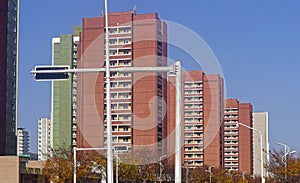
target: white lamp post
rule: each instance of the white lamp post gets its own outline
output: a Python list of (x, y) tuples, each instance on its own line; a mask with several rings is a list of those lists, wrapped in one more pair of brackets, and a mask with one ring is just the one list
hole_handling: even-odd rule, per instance
[(208, 170), (204, 170), (210, 174), (210, 178), (209, 183), (212, 183), (212, 166), (209, 166)]
[(163, 155), (161, 156), (160, 156), (158, 160), (159, 168), (159, 173), (160, 171), (159, 178), (159, 182), (162, 182), (162, 172), (164, 167), (163, 166), (162, 162), (161, 162), (163, 158), (167, 156), (168, 155)]
[(113, 156), (116, 158), (116, 183), (120, 182), (119, 181), (119, 175), (118, 177), (119, 173), (119, 168), (120, 162), (121, 162), (119, 157), (117, 153)]
[(105, 46), (105, 50), (106, 76), (106, 102), (107, 104), (106, 113), (107, 137), (107, 182), (109, 183), (113, 183), (113, 161), (112, 132), (111, 110), (111, 102), (110, 83), (110, 70), (109, 51), (109, 37), (108, 10), (108, 4), (107, 0), (104, 0), (105, 8), (105, 38), (106, 42)]
[(284, 147), (284, 153), (285, 153), (282, 157), (282, 162), (284, 163), (285, 169), (285, 173), (284, 182), (287, 182), (287, 156), (290, 154), (292, 154), (296, 152), (297, 151), (290, 151), (290, 149), (286, 144), (280, 143), (276, 143), (279, 145), (285, 146)]
[[(176, 77), (176, 127), (175, 132), (176, 136), (175, 141), (175, 183), (181, 183), (181, 128), (182, 130), (181, 121), (182, 116), (181, 113), (181, 62), (177, 61), (172, 66), (156, 67), (132, 67), (116, 68), (108, 69), (108, 73), (111, 69), (112, 72), (170, 72), (175, 73)], [(113, 161), (112, 144), (111, 113), (110, 109), (111, 107), (108, 101), (110, 101), (110, 89), (107, 93), (107, 142), (108, 140), (107, 147), (107, 183), (113, 183)], [(72, 73), (99, 72), (103, 72), (107, 71), (107, 68), (91, 68), (75, 69), (63, 68), (58, 70), (54, 69), (50, 66), (46, 67), (49, 69), (38, 70), (44, 66), (36, 66), (34, 70), (30, 72), (36, 76), (39, 75), (45, 75), (42, 77), (49, 77), (49, 74), (57, 74), (66, 73), (64, 74)], [(99, 150), (104, 148), (74, 148), (75, 152), (82, 149), (87, 150)], [(74, 154), (74, 182), (76, 182), (76, 154)], [(110, 82), (109, 78), (106, 78), (108, 83)], [(111, 84), (107, 84), (107, 88), (109, 88)], [(65, 80), (64, 76), (63, 78), (59, 78)], [(52, 78), (46, 78), (50, 80)], [(110, 64), (108, 63), (106, 66)]]
[(189, 181), (188, 179), (189, 177), (189, 167), (188, 163), (193, 161), (187, 161), (186, 163), (185, 161), (184, 167), (186, 170), (186, 183), (190, 182)]
[(262, 132), (259, 130), (249, 126), (242, 123), (237, 123), (237, 127), (240, 125), (255, 131), (259, 133), (260, 137), (260, 148), (261, 154), (260, 152), (261, 156), (261, 164), (260, 162), (261, 168), (261, 183), (265, 183), (265, 181), (263, 173), (264, 173), (263, 168), (263, 162), (264, 164), (263, 155), (263, 147), (262, 145), (263, 141)]

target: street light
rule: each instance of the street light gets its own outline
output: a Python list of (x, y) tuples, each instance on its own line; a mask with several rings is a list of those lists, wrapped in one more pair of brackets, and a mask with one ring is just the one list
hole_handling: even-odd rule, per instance
[(228, 175), (230, 176), (228, 177), (232, 177), (231, 173), (232, 169), (228, 169), (227, 172), (228, 173), (224, 173)]
[(212, 167), (213, 166), (209, 166), (208, 170), (204, 170), (210, 174), (210, 179), (209, 183), (212, 183), (212, 169), (211, 171)]
[(245, 177), (245, 171), (242, 172), (242, 178), (244, 183)]
[(188, 163), (190, 162), (194, 162), (192, 161), (187, 161), (186, 163), (185, 161), (184, 167), (186, 170), (186, 183), (188, 183), (189, 174), (189, 170)]
[(158, 160), (159, 168), (160, 175), (159, 176), (159, 182), (162, 182), (162, 172), (164, 168), (164, 167), (161, 161), (162, 161), (163, 158), (167, 156), (168, 155), (164, 155), (160, 156)]
[(109, 30), (108, 25), (109, 27), (108, 20), (108, 4), (107, 0), (104, 0), (105, 12), (105, 28), (106, 32), (105, 37), (106, 42), (105, 45), (105, 53), (106, 73), (106, 102), (107, 104), (106, 113), (107, 137), (107, 182), (109, 183), (113, 183), (113, 161), (112, 132), (111, 110), (111, 102), (110, 83), (110, 75), (109, 46)]
[(119, 179), (118, 175), (120, 162), (120, 159), (117, 153), (113, 156), (116, 158), (116, 183), (120, 182), (118, 181)]
[(285, 173), (284, 182), (287, 182), (287, 156), (290, 154), (296, 153), (296, 151), (290, 151), (290, 149), (286, 144), (280, 143), (276, 143), (279, 145), (284, 146), (284, 153), (285, 153), (282, 157), (282, 162), (284, 163), (285, 169)]
[(260, 137), (260, 143), (261, 159), (261, 164), (260, 162), (261, 168), (261, 183), (265, 183), (265, 181), (263, 173), (264, 172), (263, 169), (263, 161), (264, 163), (263, 156), (263, 147), (262, 145), (263, 141), (262, 132), (259, 130), (249, 126), (242, 123), (237, 123), (237, 127), (240, 125), (255, 131), (259, 133)]

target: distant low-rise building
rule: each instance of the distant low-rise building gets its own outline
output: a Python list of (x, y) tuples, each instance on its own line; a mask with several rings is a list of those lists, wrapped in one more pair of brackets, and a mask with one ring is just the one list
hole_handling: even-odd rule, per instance
[(45, 162), (43, 161), (29, 161), (29, 157), (23, 156), (0, 156), (0, 182), (3, 183), (31, 183), (33, 182), (44, 183), (48, 182), (45, 176), (41, 175), (41, 171), (44, 166)]

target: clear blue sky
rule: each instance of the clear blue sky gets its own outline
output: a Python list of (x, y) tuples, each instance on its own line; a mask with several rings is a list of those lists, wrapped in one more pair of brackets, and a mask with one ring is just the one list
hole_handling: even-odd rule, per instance
[[(150, 13), (157, 12), (160, 18), (181, 24), (194, 31), (206, 41), (218, 59), (222, 67), (226, 83), (228, 98), (237, 98), (242, 102), (251, 102), (255, 111), (269, 111), (269, 127), (271, 147), (281, 148), (275, 142), (285, 143), (300, 152), (299, 136), (300, 122), (300, 82), (300, 10), (300, 1), (296, 0), (285, 1), (279, 0), (268, 0), (262, 1), (258, 0), (246, 1), (237, 0), (227, 1), (217, 1), (191, 0), (187, 1), (167, 0), (109, 0), (109, 11), (129, 11), (137, 4), (137, 13)], [(103, 0), (55, 0), (49, 1), (32, 0), (28, 1), (21, 1), (20, 49), (19, 70), (19, 126), (24, 127), (29, 131), (31, 138), (31, 150), (37, 153), (37, 122), (40, 117), (50, 117), (50, 82), (35, 82), (30, 72), (36, 65), (51, 65), (51, 38), (63, 34), (72, 33), (73, 25), (81, 25), (82, 18), (98, 16), (102, 14), (103, 6)], [(184, 61), (186, 67), (193, 67), (193, 61), (184, 55), (169, 52), (171, 58)]]

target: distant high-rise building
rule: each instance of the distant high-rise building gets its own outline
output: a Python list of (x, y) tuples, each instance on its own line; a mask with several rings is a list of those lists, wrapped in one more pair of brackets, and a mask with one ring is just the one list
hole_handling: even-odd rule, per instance
[[(253, 128), (261, 131), (262, 135), (262, 142), (263, 162), (265, 168), (264, 169), (264, 177), (268, 177), (268, 173), (267, 168), (265, 165), (267, 165), (269, 161), (269, 148), (268, 129), (268, 112), (253, 112)], [(253, 157), (254, 171), (254, 175), (258, 175), (261, 176), (261, 139), (260, 134), (254, 131), (253, 136)]]
[(19, 10), (19, 0), (1, 0), (0, 3), (0, 56), (0, 65), (1, 63), (0, 72), (0, 83), (1, 87), (0, 92), (0, 145), (0, 155), (17, 155), (17, 90), (18, 82), (17, 78), (18, 72), (18, 50)]
[(17, 131), (17, 146), (18, 144), (17, 149), (18, 155), (22, 155), (29, 154), (29, 135), (28, 131), (27, 131), (23, 128), (18, 128)]
[[(126, 146), (135, 152), (140, 149), (148, 153), (153, 150), (153, 158), (166, 153), (166, 144), (162, 141), (166, 135), (166, 117), (162, 115), (165, 110), (166, 92), (166, 73), (137, 73), (111, 72), (111, 96), (113, 145), (121, 145)], [(166, 43), (167, 36), (166, 24), (158, 18), (158, 14), (137, 14), (134, 12), (109, 13), (109, 26), (110, 64), (111, 68), (125, 67), (167, 66), (167, 48)], [(77, 117), (78, 147), (102, 147), (106, 145), (106, 106), (105, 73), (84, 73), (78, 74), (77, 91)], [(83, 25), (78, 48), (78, 68), (95, 68), (104, 67), (105, 63), (105, 42), (104, 38), (105, 30), (105, 16), (94, 18), (87, 18), (83, 19)]]
[[(76, 107), (77, 95), (77, 78), (76, 74), (71, 74), (69, 80), (65, 81), (53, 81), (52, 86), (52, 114), (51, 118), (53, 123), (53, 149), (64, 148), (69, 148), (76, 145)], [(79, 33), (82, 27), (76, 26), (74, 29), (74, 34), (66, 34), (56, 38), (52, 38), (52, 65), (65, 65), (71, 68), (77, 68), (77, 47), (79, 40)]]
[(40, 118), (38, 121), (38, 160), (46, 160), (49, 155), (51, 155), (53, 145), (52, 144), (53, 135), (52, 134), (53, 129), (53, 125), (51, 120), (47, 118)]
[[(183, 163), (188, 165), (189, 167), (194, 168), (205, 165), (217, 167), (221, 166), (222, 159), (221, 154), (221, 145), (220, 141), (221, 135), (224, 108), (223, 87), (223, 79), (218, 75), (209, 74), (207, 75), (198, 69), (193, 71), (184, 71), (182, 75), (182, 104), (183, 108), (182, 113), (183, 126), (182, 133), (182, 143), (183, 147), (182, 149)], [(169, 137), (168, 144), (168, 152), (170, 156), (174, 153), (174, 149), (175, 139), (174, 135), (175, 127), (175, 121), (176, 87), (174, 83), (175, 77), (170, 76), (168, 87), (168, 133)]]
[(224, 131), (223, 136), (224, 154), (223, 152), (224, 160), (223, 165), (226, 169), (235, 171), (244, 172), (247, 174), (253, 174), (253, 145), (252, 130), (246, 127), (241, 125), (237, 126), (237, 123), (241, 123), (250, 127), (253, 127), (252, 114), (252, 105), (249, 103), (241, 103), (236, 99), (227, 99), (226, 101), (224, 115)]

